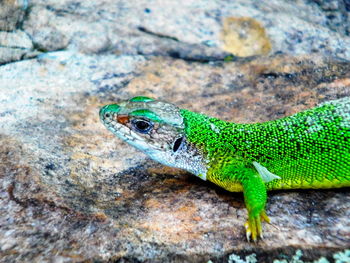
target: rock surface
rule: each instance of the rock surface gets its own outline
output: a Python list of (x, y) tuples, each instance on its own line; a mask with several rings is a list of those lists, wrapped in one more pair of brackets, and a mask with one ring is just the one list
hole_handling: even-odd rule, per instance
[(28, 1), (26, 0), (0, 0), (0, 30), (5, 31), (10, 31), (15, 30), (21, 26), (21, 23), (25, 18), (26, 11), (28, 7)]
[[(65, 1), (41, 0), (22, 1), (2, 0), (3, 7), (0, 11), (0, 31), (22, 30), (28, 34), (36, 51), (52, 51), (67, 49), (88, 53), (103, 53), (157, 55), (194, 60), (207, 60), (220, 59), (226, 55), (225, 50), (234, 51), (234, 55), (245, 56), (253, 54), (261, 54), (260, 48), (248, 40), (254, 40), (259, 44), (264, 43), (263, 55), (271, 49), (270, 53), (280, 52), (293, 55), (315, 53), (350, 58), (350, 43), (349, 30), (350, 26), (348, 1), (284, 1), (280, 0), (260, 1), (222, 1), (190, 0), (180, 5), (175, 1), (169, 0), (163, 1), (149, 0), (128, 1), (124, 0), (82, 1), (63, 0)], [(225, 20), (238, 20), (243, 17), (247, 18), (260, 26), (247, 27), (254, 30), (246, 30), (247, 23), (240, 23), (241, 29), (236, 28), (239, 35), (234, 49), (225, 42), (232, 35), (232, 31), (225, 30)], [(18, 56), (13, 54), (13, 58), (7, 56), (7, 61), (19, 60)]]
[[(305, 260), (315, 260), (322, 256), (332, 260), (334, 254), (350, 247), (350, 200), (349, 189), (314, 191), (283, 191), (270, 193), (267, 209), (273, 225), (264, 225), (265, 239), (255, 244), (246, 242), (243, 224), (247, 218), (242, 195), (229, 193), (182, 171), (161, 166), (113, 136), (99, 123), (98, 110), (102, 105), (137, 95), (144, 95), (171, 101), (181, 107), (237, 122), (256, 122), (282, 117), (312, 107), (321, 102), (350, 95), (350, 65), (349, 36), (346, 28), (347, 18), (339, 17), (345, 26), (337, 27), (338, 20), (327, 18), (330, 13), (339, 14), (321, 1), (284, 1), (254, 2), (188, 1), (181, 6), (175, 1), (71, 1), (32, 1), (1, 1), (18, 10), (25, 10), (23, 15), (7, 16), (8, 21), (15, 21), (0, 33), (0, 116), (0, 262), (146, 262), (226, 262), (232, 253), (244, 256), (255, 253), (260, 263), (293, 256), (297, 249), (303, 249)], [(271, 42), (270, 56), (240, 58), (229, 57), (222, 41), (223, 19), (232, 17), (250, 17), (263, 25), (266, 35), (261, 43)], [(344, 3), (340, 13), (349, 8)]]

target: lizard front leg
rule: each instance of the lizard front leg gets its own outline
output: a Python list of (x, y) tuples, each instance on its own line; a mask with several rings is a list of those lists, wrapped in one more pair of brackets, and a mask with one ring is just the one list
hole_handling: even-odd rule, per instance
[(246, 207), (248, 211), (248, 220), (245, 225), (247, 238), (249, 240), (250, 236), (254, 242), (259, 237), (263, 238), (261, 221), (265, 221), (269, 223), (270, 221), (266, 214), (265, 209), (267, 198), (266, 188), (265, 184), (260, 176), (257, 172), (253, 171), (251, 173), (247, 173), (242, 177), (241, 181), (243, 188), (244, 198)]
[(236, 192), (243, 191), (245, 203), (248, 213), (248, 219), (245, 225), (247, 238), (256, 241), (258, 237), (262, 237), (262, 230), (261, 221), (271, 222), (270, 221), (265, 212), (265, 206), (267, 198), (266, 187), (263, 180), (257, 171), (253, 168), (242, 166), (244, 167), (237, 167), (234, 165), (228, 165), (219, 169), (214, 169), (210, 173), (208, 177), (209, 180), (231, 192)]

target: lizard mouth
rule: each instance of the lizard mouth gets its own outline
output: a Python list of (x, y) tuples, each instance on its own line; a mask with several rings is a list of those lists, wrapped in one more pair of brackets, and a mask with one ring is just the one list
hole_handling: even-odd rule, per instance
[(106, 127), (109, 130), (113, 133), (118, 137), (128, 142), (133, 141), (134, 141), (134, 136), (130, 133), (132, 132), (126, 125), (129, 121), (129, 117), (128, 115), (124, 115), (118, 114), (119, 108), (119, 106), (115, 104), (111, 104), (113, 105), (108, 105), (101, 108), (99, 113), (101, 121)]

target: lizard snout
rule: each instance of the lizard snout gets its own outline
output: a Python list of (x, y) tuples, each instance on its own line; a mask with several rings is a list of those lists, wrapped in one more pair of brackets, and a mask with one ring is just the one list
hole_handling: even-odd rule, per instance
[(112, 117), (114, 114), (119, 112), (120, 108), (120, 106), (116, 104), (110, 104), (101, 108), (99, 112), (100, 119), (103, 121), (104, 120)]

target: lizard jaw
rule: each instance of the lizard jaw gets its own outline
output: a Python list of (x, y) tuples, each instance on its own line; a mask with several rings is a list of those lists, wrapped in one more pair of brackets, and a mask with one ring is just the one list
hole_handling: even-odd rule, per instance
[(128, 143), (138, 149), (148, 154), (150, 152), (154, 152), (152, 151), (160, 150), (158, 148), (153, 145), (148, 144), (145, 140), (145, 139), (141, 137), (136, 133), (123, 124), (117, 121), (114, 120), (119, 118), (116, 115), (116, 117), (109, 121), (104, 119), (103, 123), (107, 128), (109, 130), (119, 138), (124, 141)]

